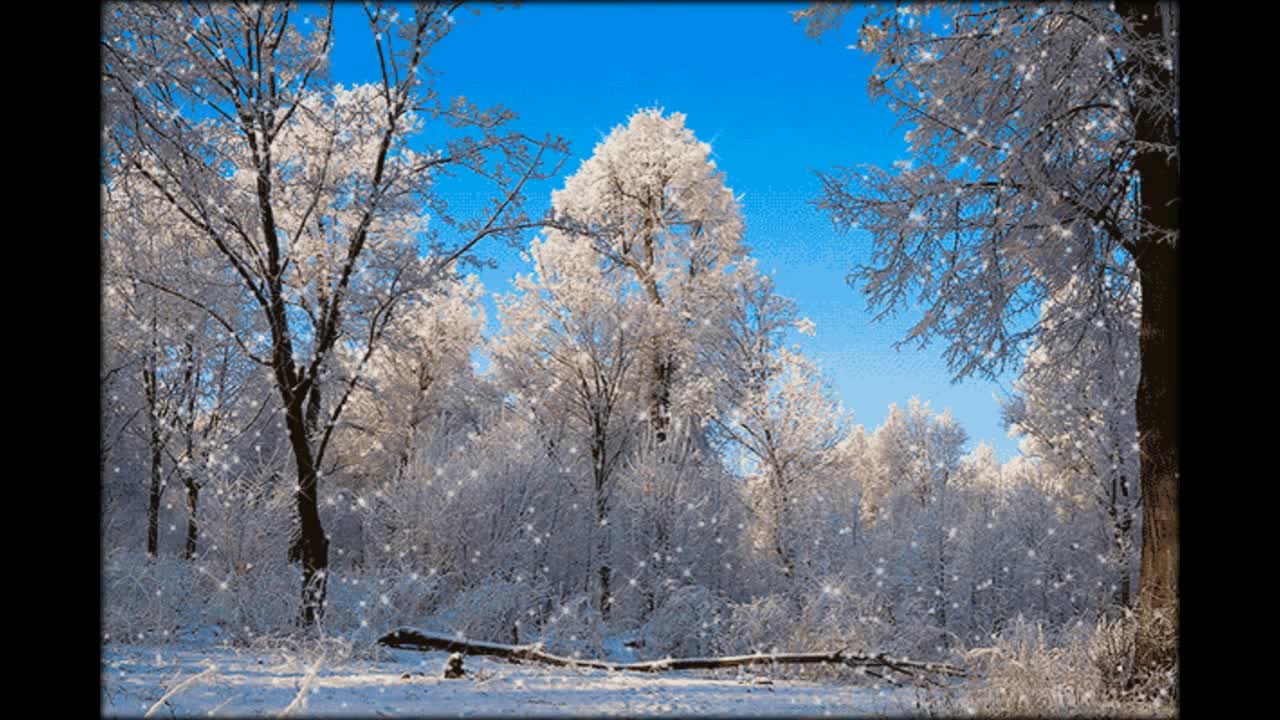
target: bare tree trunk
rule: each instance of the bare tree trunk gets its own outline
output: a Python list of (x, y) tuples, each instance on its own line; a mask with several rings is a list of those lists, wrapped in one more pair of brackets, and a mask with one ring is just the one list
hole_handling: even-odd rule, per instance
[(301, 621), (304, 626), (311, 626), (322, 617), (325, 601), (328, 559), (328, 540), (322, 528), (318, 507), (318, 479), (303, 413), (302, 398), (298, 397), (287, 406), (286, 425), (297, 468), (298, 484), (295, 496), (299, 524), (297, 540), (291, 549), (291, 558), (301, 561), (303, 571)]
[(602, 423), (598, 418), (595, 423), (591, 452), (593, 460), (593, 473), (595, 501), (595, 530), (598, 538), (596, 546), (599, 565), (597, 569), (600, 585), (599, 608), (602, 619), (608, 619), (611, 604), (610, 581), (611, 570), (608, 562), (607, 523), (607, 497), (605, 493), (605, 487), (608, 480), (606, 467), (607, 435)]
[(143, 378), (145, 395), (148, 406), (150, 463), (150, 479), (148, 501), (146, 551), (149, 558), (155, 558), (158, 553), (158, 516), (162, 495), (162, 466), (163, 440), (160, 426), (158, 373), (157, 369), (158, 355), (155, 346), (156, 319), (153, 314), (151, 326), (153, 335), (151, 352), (143, 362)]
[[(1135, 668), (1138, 678), (1169, 670), (1176, 661), (1179, 554), (1178, 528), (1179, 436), (1178, 422), (1180, 374), (1178, 351), (1180, 283), (1179, 248), (1162, 234), (1179, 229), (1180, 180), (1177, 161), (1160, 150), (1159, 145), (1174, 145), (1178, 139), (1175, 117), (1142, 103), (1151, 88), (1171, 87), (1174, 80), (1172, 69), (1157, 60), (1138, 57), (1131, 64), (1132, 73), (1145, 81), (1136, 91), (1139, 107), (1135, 120), (1135, 141), (1153, 144), (1139, 147), (1134, 163), (1139, 177), (1142, 229), (1134, 257), (1141, 283), (1140, 376), (1136, 406), (1143, 506), (1141, 564), (1137, 604), (1138, 626), (1135, 647)], [(1165, 37), (1165, 12), (1153, 2), (1117, 2), (1117, 8), (1132, 24), (1139, 40), (1158, 41)], [(1178, 8), (1168, 7), (1168, 17), (1173, 20)]]
[(1142, 544), (1137, 610), (1139, 619), (1135, 662), (1140, 674), (1168, 669), (1175, 661), (1179, 569), (1178, 518), (1179, 446), (1177, 411), (1179, 407), (1178, 316), (1178, 260), (1176, 248), (1147, 246), (1145, 262), (1141, 263), (1143, 316), (1140, 342), (1142, 373), (1139, 386), (1137, 408), (1143, 503)]
[(147, 556), (155, 558), (158, 553), (158, 516), (163, 490), (161, 473), (162, 465), (162, 449), (158, 431), (153, 427), (150, 435), (151, 447), (151, 460), (147, 523)]
[(655, 348), (652, 364), (653, 382), (650, 401), (650, 420), (657, 445), (662, 445), (667, 440), (670, 423), (671, 388), (674, 360), (660, 346)]
[(187, 477), (184, 481), (187, 490), (188, 510), (188, 516), (185, 551), (185, 559), (190, 560), (195, 557), (197, 546), (198, 530), (197, 511), (198, 507), (199, 487), (193, 478)]
[(790, 554), (787, 550), (784, 536), (787, 519), (787, 510), (788, 500), (786, 484), (781, 470), (778, 469), (776, 462), (770, 459), (771, 470), (769, 475), (775, 491), (771, 493), (773, 514), (773, 536), (775, 553), (783, 570), (784, 577), (789, 580), (794, 577), (794, 562)]
[(1112, 553), (1114, 562), (1120, 573), (1115, 599), (1116, 604), (1123, 608), (1132, 608), (1132, 593), (1130, 577), (1130, 553), (1133, 516), (1125, 500), (1121, 499), (1124, 487), (1128, 482), (1127, 478), (1121, 477), (1115, 483), (1119, 486), (1113, 489), (1110, 512), (1113, 525), (1113, 538)]

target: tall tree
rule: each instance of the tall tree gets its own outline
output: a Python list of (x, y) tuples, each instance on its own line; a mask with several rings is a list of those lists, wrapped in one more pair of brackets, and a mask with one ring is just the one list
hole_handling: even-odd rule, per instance
[[(142, 368), (141, 389), (146, 411), (148, 443), (152, 469), (147, 528), (149, 554), (155, 554), (158, 537), (158, 514), (165, 484), (163, 467), (167, 458), (170, 474), (177, 474), (187, 494), (188, 523), (185, 556), (194, 557), (197, 543), (199, 491), (212, 474), (206, 472), (218, 447), (233, 441), (266, 414), (270, 391), (251, 361), (239, 353), (226, 333), (202, 307), (224, 317), (237, 318), (245, 331), (255, 320), (246, 310), (243, 293), (215, 250), (193, 239), (191, 229), (154, 188), (121, 180), (105, 188), (103, 274), (115, 302), (105, 304), (103, 319), (113, 346), (126, 357), (132, 354)], [(163, 287), (180, 287), (191, 302), (164, 291)]]
[[(327, 83), (326, 72), (333, 36), (333, 8), (303, 16), (293, 4), (126, 4), (106, 8), (101, 46), (107, 174), (156, 189), (196, 236), (216, 249), (234, 272), (268, 331), (259, 335), (205, 306), (246, 355), (270, 371), (282, 404), (296, 472), (297, 532), (289, 550), (303, 568), (301, 623), (313, 625), (323, 610), (329, 552), (318, 509), (318, 479), (337, 420), (401, 300), (490, 236), (503, 236), (532, 225), (519, 210), (526, 181), (543, 175), (546, 152), (559, 144), (534, 141), (508, 130), (509, 110), (482, 111), (463, 102), (439, 103), (429, 87), (428, 52), (453, 29), (455, 4), (425, 3), (406, 8), (364, 5), (382, 78), (377, 83), (347, 87)], [(477, 217), (453, 217), (434, 193), (436, 178), (455, 170), (468, 170), (494, 181), (495, 198)], [(409, 147), (429, 119), (442, 119), (450, 125), (448, 146), (422, 153)], [(457, 243), (446, 247), (424, 220), (430, 208), (436, 224), (452, 226)], [(200, 301), (159, 277), (155, 285), (198, 306)], [(420, 243), (430, 248), (430, 260), (420, 258)], [(334, 362), (343, 353), (351, 362)]]
[(110, 301), (103, 308), (113, 315), (106, 323), (112, 334), (111, 345), (119, 352), (116, 362), (133, 362), (138, 370), (137, 381), (142, 401), (140, 413), (146, 422), (134, 427), (144, 438), (149, 460), (146, 531), (146, 553), (152, 558), (158, 554), (160, 505), (174, 465), (166, 462), (170, 444), (180, 429), (186, 404), (199, 394), (199, 376), (194, 370), (193, 354), (200, 311), (156, 290), (147, 283), (148, 269), (163, 265), (174, 277), (185, 274), (190, 256), (184, 249), (186, 238), (157, 196), (104, 187), (104, 268)]
[[(1093, 323), (1067, 346), (1047, 347), (1036, 345), (1028, 355), (1013, 398), (1004, 404), (1004, 415), (1012, 430), (1025, 436), (1023, 453), (1041, 460), (1049, 472), (1056, 476), (1069, 492), (1082, 496), (1081, 505), (1094, 504), (1101, 511), (1111, 535), (1109, 557), (1118, 574), (1114, 602), (1121, 607), (1132, 607), (1130, 575), (1135, 515), (1140, 512), (1134, 399), (1138, 383), (1138, 351), (1139, 299), (1118, 297), (1116, 305)], [(1072, 296), (1082, 285), (1071, 282), (1060, 297), (1051, 298), (1046, 305), (1076, 302)]]
[(969, 436), (948, 410), (935, 415), (927, 402), (912, 397), (905, 409), (891, 404), (885, 423), (875, 430), (870, 443), (873, 471), (863, 498), (863, 511), (874, 525), (884, 521), (910, 532), (910, 540), (899, 544), (909, 548), (899, 571), (929, 591), (929, 613), (945, 635), (947, 626), (947, 600), (952, 593), (948, 581), (947, 527), (948, 503), (952, 485), (961, 468), (961, 449)]
[[(1125, 284), (1125, 265), (1132, 261), (1141, 288), (1140, 377), (1135, 404), (1144, 506), (1136, 656), (1140, 675), (1165, 671), (1176, 662), (1178, 547), (1178, 318), (1179, 296), (1178, 9), (1169, 4), (1123, 2), (1114, 4), (1012, 4), (928, 6), (902, 3), (870, 10), (861, 29), (860, 46), (878, 58), (868, 89), (873, 98), (883, 98), (908, 129), (912, 158), (889, 170), (872, 167), (838, 169), (821, 175), (824, 191), (819, 203), (840, 227), (866, 229), (875, 240), (874, 261), (853, 273), (871, 303), (885, 314), (915, 301), (925, 313), (902, 342), (947, 338), (946, 358), (957, 377), (992, 374), (1023, 355), (1031, 339), (1077, 335), (1104, 312)], [(837, 25), (847, 6), (816, 6), (796, 14), (815, 35)], [(1058, 306), (1050, 318), (1034, 311), (1072, 281), (1085, 283), (1076, 304)]]
[[(529, 249), (536, 273), (516, 279), (519, 294), (505, 297), (501, 303), (504, 325), (503, 335), (494, 349), (505, 387), (512, 389), (516, 410), (528, 413), (535, 424), (562, 428), (566, 435), (568, 462), (577, 465), (589, 462), (594, 519), (591, 546), (598, 583), (596, 596), (600, 613), (607, 617), (611, 603), (610, 514), (615, 475), (621, 459), (632, 444), (639, 409), (636, 388), (644, 386), (637, 375), (650, 306), (628, 290), (618, 274), (608, 275), (589, 246), (554, 229)], [(547, 451), (552, 458), (560, 456), (553, 444)]]
[(721, 384), (727, 407), (712, 417), (712, 424), (752, 465), (758, 513), (767, 531), (768, 545), (786, 579), (796, 576), (797, 532), (806, 500), (825, 492), (824, 484), (845, 456), (840, 447), (849, 434), (848, 417), (815, 364), (797, 351), (784, 346), (785, 331), (794, 326), (801, 332), (812, 334), (812, 323), (797, 318), (793, 302), (775, 294), (771, 279), (755, 272), (754, 263), (745, 263), (737, 270), (736, 301), (727, 307), (729, 339), (704, 355)]
[(709, 312), (727, 298), (718, 293), (725, 281), (723, 270), (744, 257), (743, 225), (738, 204), (710, 156), (711, 146), (696, 139), (680, 112), (665, 117), (660, 109), (644, 109), (632, 115), (625, 126), (616, 126), (551, 199), (557, 223), (572, 236), (590, 244), (609, 269), (629, 276), (655, 310), (649, 340), (649, 410), (651, 426), (658, 444), (666, 440), (681, 377), (694, 374), (687, 367), (693, 343), (691, 328), (701, 330)]

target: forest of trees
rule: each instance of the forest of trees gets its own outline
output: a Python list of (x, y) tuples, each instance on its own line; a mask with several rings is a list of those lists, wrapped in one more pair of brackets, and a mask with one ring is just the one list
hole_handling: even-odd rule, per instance
[[(841, 404), (820, 366), (793, 343), (814, 328), (750, 254), (745, 217), (726, 177), (681, 113), (643, 108), (617, 124), (579, 167), (561, 175), (565, 143), (513, 130), (514, 113), (437, 97), (431, 86), (430, 48), (450, 33), (452, 5), (365, 8), (383, 77), (373, 84), (341, 87), (327, 80), (333, 9), (316, 5), (111, 4), (103, 17), (101, 470), (106, 634), (160, 639), (202, 622), (242, 639), (308, 628), (375, 635), (397, 622), (600, 657), (607, 637), (623, 634), (642, 657), (829, 648), (827, 641), (933, 659), (989, 644), (1015, 622), (1039, 623), (1057, 633), (1136, 611), (1142, 619), (1128, 677), (1164, 671), (1176, 660), (1177, 514), (1177, 171), (1174, 12), (1151, 4), (957, 7), (935, 16), (916, 6), (872, 10), (860, 37), (880, 63), (870, 86), (911, 128), (915, 165), (824, 170), (820, 206), (838, 225), (871, 233), (876, 253), (851, 279), (880, 310), (918, 302), (924, 315), (904, 343), (940, 336), (956, 376), (990, 374), (1012, 362), (1022, 373), (1003, 410), (1023, 452), (1003, 463), (950, 415), (917, 398), (868, 428)], [(483, 288), (468, 264), (502, 241), (519, 243), (525, 264), (487, 332)], [(460, 173), (488, 186), (489, 200), (466, 216), (436, 194), (438, 179)], [(545, 218), (525, 214), (528, 181), (556, 179)], [(821, 5), (799, 15), (813, 35), (831, 30), (847, 8)], [(413, 150), (429, 128), (438, 150)]]

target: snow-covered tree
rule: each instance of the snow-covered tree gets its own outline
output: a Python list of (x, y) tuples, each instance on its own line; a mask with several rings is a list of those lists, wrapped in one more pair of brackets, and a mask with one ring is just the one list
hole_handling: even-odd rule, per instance
[(570, 236), (591, 245), (608, 271), (625, 275), (653, 307), (650, 326), (646, 330), (650, 422), (658, 443), (666, 439), (674, 413), (698, 417), (697, 408), (706, 398), (698, 393), (697, 370), (689, 365), (699, 337), (718, 325), (713, 313), (727, 300), (725, 270), (744, 257), (743, 224), (737, 202), (711, 157), (711, 147), (694, 136), (681, 113), (666, 115), (659, 109), (646, 109), (631, 115), (626, 125), (615, 127), (551, 200), (556, 221)]
[(786, 305), (776, 302), (767, 279), (758, 279), (756, 289), (743, 285), (743, 306), (735, 309), (740, 321), (731, 355), (733, 372), (727, 374), (732, 408), (714, 421), (721, 433), (749, 459), (752, 494), (767, 546), (787, 579), (796, 573), (797, 534), (816, 523), (812, 513), (827, 503), (812, 504), (814, 499), (833, 489), (827, 486), (836, 474), (848, 474), (840, 444), (849, 435), (848, 418), (815, 364), (795, 350), (780, 346), (778, 333), (789, 319)]
[(948, 410), (935, 415), (928, 403), (912, 397), (906, 409), (891, 404), (888, 418), (872, 435), (869, 445), (873, 469), (863, 496), (863, 515), (871, 527), (881, 526), (878, 532), (883, 537), (888, 534), (894, 580), (899, 588), (899, 604), (906, 597), (915, 597), (933, 623), (945, 634), (947, 630), (947, 600), (951, 595), (948, 567), (952, 553), (952, 533), (947, 521), (953, 512), (952, 483), (959, 473), (962, 449), (968, 435)]
[[(187, 557), (195, 554), (199, 487), (207, 476), (195, 467), (208, 460), (209, 451), (244, 430), (240, 421), (242, 392), (254, 379), (253, 369), (228, 346), (226, 337), (201, 308), (158, 289), (152, 278), (165, 277), (203, 305), (234, 318), (243, 298), (219, 271), (221, 265), (191, 242), (188, 231), (159, 194), (142, 187), (104, 186), (104, 328), (107, 336), (108, 362), (116, 366), (106, 374), (115, 381), (112, 394), (138, 397), (142, 403), (129, 414), (143, 420), (131, 426), (145, 438), (150, 467), (146, 522), (148, 555), (155, 556), (158, 550), (161, 502), (175, 473), (187, 491)], [(113, 377), (126, 366), (135, 369), (124, 378)], [(137, 379), (132, 393), (127, 388), (130, 379)], [(243, 419), (251, 423), (257, 412)]]
[[(425, 4), (402, 10), (371, 3), (365, 7), (382, 75), (378, 83), (348, 87), (329, 84), (325, 74), (333, 41), (332, 11), (300, 13), (291, 5), (186, 5), (130, 3), (108, 6), (103, 22), (104, 172), (119, 184), (136, 183), (153, 188), (182, 220), (191, 237), (216, 249), (252, 302), (266, 330), (260, 334), (207, 307), (203, 308), (230, 334), (241, 351), (271, 373), (282, 404), (296, 471), (297, 532), (290, 551), (303, 567), (302, 623), (312, 625), (323, 611), (329, 551), (318, 508), (319, 477), (335, 426), (358, 380), (403, 299), (431, 282), (485, 237), (506, 235), (532, 225), (519, 211), (524, 183), (543, 174), (546, 154), (560, 148), (507, 131), (509, 111), (482, 111), (463, 102), (437, 103), (429, 87), (428, 51), (454, 27), (449, 5)], [(435, 196), (435, 181), (442, 173), (466, 169), (494, 181), (494, 200), (475, 218), (456, 219)], [(439, 118), (453, 126), (447, 146), (424, 152), (409, 147), (429, 119)], [(198, 306), (181, 288), (155, 278), (156, 287)], [(443, 225), (455, 231), (447, 238), (437, 234)]]
[(606, 615), (610, 602), (610, 498), (614, 491), (613, 477), (625, 452), (634, 444), (636, 425), (641, 409), (637, 395), (640, 380), (642, 343), (653, 314), (649, 305), (639, 301), (617, 274), (607, 273), (589, 246), (553, 228), (529, 249), (535, 273), (517, 278), (515, 293), (500, 300), (504, 331), (493, 352), (503, 387), (512, 393), (513, 406), (538, 429), (549, 460), (561, 466), (589, 469), (595, 528), (591, 542), (598, 579), (597, 608)]
[[(1014, 396), (1005, 404), (1005, 415), (1011, 431), (1024, 436), (1024, 453), (1040, 459), (1067, 487), (1067, 491), (1082, 496), (1079, 505), (1094, 504), (1107, 520), (1111, 560), (1119, 575), (1115, 602), (1122, 607), (1131, 607), (1130, 574), (1136, 517), (1140, 514), (1140, 488), (1137, 482), (1139, 465), (1134, 400), (1138, 384), (1138, 298), (1122, 298), (1072, 338), (1048, 334), (1057, 344), (1036, 344), (1028, 356)], [(1081, 285), (1073, 282), (1058, 296), (1046, 302), (1046, 323), (1055, 315), (1051, 307), (1059, 303), (1074, 305)]]
[[(868, 87), (872, 98), (883, 99), (908, 128), (911, 155), (892, 168), (858, 167), (824, 173), (821, 203), (839, 227), (865, 229), (875, 240), (875, 257), (855, 274), (870, 302), (885, 312), (917, 302), (924, 314), (903, 341), (947, 338), (946, 358), (957, 376), (991, 373), (1025, 354), (1032, 339), (1051, 345), (1108, 313), (1132, 261), (1141, 290), (1139, 350), (1140, 379), (1135, 404), (1144, 506), (1137, 665), (1146, 672), (1166, 669), (1174, 663), (1178, 565), (1178, 358), (1180, 157), (1178, 150), (1179, 11), (1173, 3), (1118, 2), (1109, 4), (1005, 4), (893, 5), (870, 8), (860, 32), (860, 46), (878, 59)], [(819, 5), (796, 14), (816, 35), (838, 24), (847, 6)], [(1058, 304), (1052, 316), (1036, 315), (1040, 305), (1072, 282), (1083, 283), (1072, 304)]]
[(444, 277), (437, 285), (414, 294), (388, 326), (382, 342), (355, 389), (343, 421), (345, 462), (369, 482), (377, 483), (404, 477), (424, 423), (440, 422), (477, 431), (474, 408), (479, 390), (471, 369), (471, 354), (481, 346), (485, 318), (481, 301), (483, 288), (473, 275), (467, 278)]
[[(180, 331), (175, 327), (191, 322), (167, 298), (140, 286), (134, 279), (121, 275), (107, 282), (108, 294), (105, 305), (117, 314), (109, 328), (115, 332), (106, 346), (114, 351), (112, 361), (118, 365), (107, 376), (131, 366), (138, 378), (140, 402), (131, 415), (141, 417), (142, 422), (125, 421), (122, 427), (130, 427), (145, 440), (149, 476), (146, 518), (146, 553), (152, 558), (158, 554), (160, 505), (167, 483), (165, 450), (174, 432), (185, 397), (195, 397), (192, 378), (186, 371), (191, 352), (182, 353), (182, 345), (189, 349), (193, 333)], [(119, 266), (120, 260), (107, 247), (108, 272)], [(118, 398), (125, 382), (117, 382), (113, 396)]]

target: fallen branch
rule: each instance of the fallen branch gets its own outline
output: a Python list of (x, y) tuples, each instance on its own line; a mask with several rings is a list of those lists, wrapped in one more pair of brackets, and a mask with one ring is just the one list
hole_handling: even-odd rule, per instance
[(165, 693), (150, 708), (143, 716), (145, 718), (150, 718), (170, 699), (183, 690), (200, 680), (215, 673), (217, 669), (216, 665), (210, 665), (203, 671), (194, 675), (175, 685)]
[(325, 658), (322, 654), (306, 671), (297, 693), (292, 701), (279, 713), (278, 717), (287, 717), (306, 709), (308, 696), (320, 668)]
[(650, 673), (685, 670), (720, 669), (762, 664), (840, 664), (853, 668), (882, 668), (912, 677), (918, 673), (965, 677), (965, 670), (950, 665), (891, 658), (883, 654), (869, 655), (838, 650), (824, 653), (781, 653), (699, 658), (670, 658), (646, 662), (622, 663), (562, 657), (544, 652), (540, 645), (512, 645), (470, 640), (409, 628), (400, 628), (380, 638), (377, 643), (394, 648), (421, 651), (445, 651), (515, 660), (534, 661), (556, 666)]

